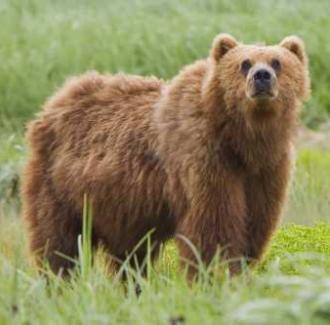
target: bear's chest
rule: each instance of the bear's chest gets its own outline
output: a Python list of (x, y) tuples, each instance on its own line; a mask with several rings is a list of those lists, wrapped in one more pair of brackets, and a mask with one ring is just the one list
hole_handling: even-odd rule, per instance
[(280, 159), (282, 151), (283, 151), (281, 147), (273, 143), (267, 143), (267, 141), (262, 141), (264, 142), (257, 141), (253, 143), (248, 143), (245, 141), (238, 143), (227, 143), (222, 146), (221, 155), (220, 159), (224, 161), (229, 168), (238, 172), (242, 172), (250, 174), (256, 174), (260, 171), (271, 167), (277, 164)]

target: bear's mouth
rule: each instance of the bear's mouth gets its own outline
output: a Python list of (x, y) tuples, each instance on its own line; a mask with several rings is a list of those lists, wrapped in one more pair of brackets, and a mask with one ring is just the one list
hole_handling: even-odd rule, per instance
[(273, 99), (277, 96), (272, 91), (268, 90), (257, 90), (259, 91), (255, 91), (251, 96), (252, 99), (263, 100), (269, 99)]

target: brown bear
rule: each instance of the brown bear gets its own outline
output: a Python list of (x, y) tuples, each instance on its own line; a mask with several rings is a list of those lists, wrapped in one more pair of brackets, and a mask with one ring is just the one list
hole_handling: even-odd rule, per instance
[[(161, 243), (180, 233), (195, 246), (206, 266), (220, 249), (223, 258), (229, 261), (231, 274), (239, 273), (241, 257), (251, 261), (259, 260), (278, 222), (286, 196), (292, 161), (292, 138), (296, 126), (298, 107), (309, 94), (308, 64), (303, 42), (296, 36), (287, 37), (278, 45), (272, 46), (240, 44), (231, 35), (221, 34), (215, 38), (208, 58), (187, 66), (172, 80), (167, 83), (156, 78), (124, 75), (101, 75), (94, 72), (72, 78), (48, 101), (39, 117), (29, 125), (27, 135), (30, 148), (29, 160), (24, 174), (23, 191), (23, 214), (28, 227), (30, 249), (39, 263), (46, 259), (54, 272), (67, 271), (74, 265), (66, 256), (73, 258), (77, 256), (77, 236), (81, 233), (83, 196), (86, 192), (91, 199), (93, 212), (93, 246), (102, 245), (114, 260), (122, 261), (151, 230), (152, 256), (156, 256)], [(178, 240), (182, 261), (194, 265), (196, 258), (187, 240)], [(141, 266), (146, 256), (146, 245), (142, 244), (135, 252), (135, 261)], [(195, 271), (192, 265), (188, 275), (193, 276)]]

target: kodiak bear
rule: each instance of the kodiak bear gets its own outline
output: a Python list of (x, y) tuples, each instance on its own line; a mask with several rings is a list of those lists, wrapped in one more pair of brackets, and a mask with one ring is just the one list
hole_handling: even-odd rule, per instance
[[(92, 237), (94, 248), (101, 244), (114, 261), (123, 261), (147, 233), (151, 231), (152, 257), (156, 257), (161, 243), (180, 234), (188, 239), (178, 241), (181, 258), (188, 267), (188, 277), (194, 277), (196, 257), (187, 240), (194, 245), (206, 266), (219, 251), (224, 260), (230, 261), (229, 268), (232, 276), (241, 270), (241, 258), (251, 262), (259, 260), (277, 224), (285, 201), (292, 162), (292, 140), (297, 121), (298, 108), (309, 93), (309, 79), (307, 58), (302, 40), (295, 36), (286, 37), (278, 46), (244, 45), (225, 33), (214, 38), (209, 57), (186, 67), (171, 81), (165, 82), (154, 77), (144, 77), (120, 74), (114, 75), (103, 75), (93, 72), (69, 79), (55, 95), (49, 99), (40, 115), (28, 127), (29, 158), (23, 179), (23, 216), (28, 228), (30, 249), (39, 265), (46, 260), (53, 271), (66, 273), (75, 264), (64, 256), (74, 258), (78, 255), (77, 237), (81, 233), (83, 200), (85, 193), (90, 197), (93, 212)], [(147, 245), (143, 244), (135, 252), (135, 262), (141, 266), (146, 256)]]

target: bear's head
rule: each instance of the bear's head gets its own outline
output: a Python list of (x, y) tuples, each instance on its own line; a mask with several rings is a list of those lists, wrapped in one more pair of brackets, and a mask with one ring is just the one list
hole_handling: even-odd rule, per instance
[(291, 104), (299, 102), (308, 97), (310, 87), (309, 83), (308, 64), (303, 41), (296, 36), (290, 36), (285, 38), (277, 45), (272, 46), (256, 45), (247, 45), (239, 43), (231, 36), (227, 34), (220, 34), (214, 39), (212, 48), (210, 54), (216, 85), (212, 87), (221, 90), (227, 109), (234, 110), (245, 110), (257, 113), (263, 111), (278, 113), (295, 105)]

